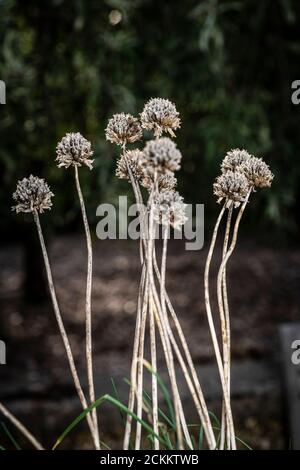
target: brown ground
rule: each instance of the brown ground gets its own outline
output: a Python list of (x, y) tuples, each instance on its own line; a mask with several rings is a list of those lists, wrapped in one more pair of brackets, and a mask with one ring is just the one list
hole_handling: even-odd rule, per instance
[[(232, 317), (232, 352), (235, 363), (240, 364), (250, 360), (254, 363), (269, 362), (274, 366), (278, 384), (262, 392), (256, 392), (254, 376), (249, 392), (235, 393), (234, 406), (238, 428), (248, 443), (256, 448), (281, 448), (285, 446), (282, 420), (279, 382), (277, 329), (280, 323), (298, 320), (298, 311), (300, 303), (300, 250), (277, 250), (244, 244), (240, 246), (231, 261), (228, 276)], [(22, 274), (22, 261), (21, 250), (17, 247), (10, 247), (0, 251), (0, 272), (1, 338), (7, 342), (7, 366), (0, 366), (1, 392), (2, 399), (21, 415), (49, 444), (57, 434), (79, 410), (76, 399), (72, 401), (73, 389), (67, 380), (68, 368), (52, 310), (49, 304), (34, 306), (24, 305), (21, 298)], [(116, 377), (128, 376), (134, 329), (139, 270), (137, 244), (127, 241), (95, 241), (93, 301), (94, 323), (94, 346), (99, 386), (112, 376)], [(192, 252), (185, 251), (182, 242), (171, 242), (169, 250), (167, 286), (188, 341), (196, 365), (212, 364), (213, 357), (203, 300), (203, 284), (202, 280), (206, 251)], [(84, 369), (84, 288), (86, 269), (84, 240), (76, 236), (58, 238), (51, 246), (51, 256), (55, 281), (67, 329), (70, 334), (75, 355), (80, 368)], [(115, 447), (119, 446), (121, 423), (116, 412), (106, 407), (104, 424), (106, 440)], [(85, 433), (76, 433), (64, 446), (85, 447)], [(212, 267), (212, 289), (215, 285), (215, 277), (220, 251), (218, 251)], [(216, 397), (210, 397), (212, 410), (218, 407)]]

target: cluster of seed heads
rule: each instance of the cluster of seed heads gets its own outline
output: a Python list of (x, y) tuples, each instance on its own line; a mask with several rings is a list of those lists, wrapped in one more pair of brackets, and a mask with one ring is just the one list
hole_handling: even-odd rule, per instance
[(157, 98), (152, 98), (146, 103), (142, 112), (140, 116), (141, 123), (143, 128), (149, 130), (153, 131), (155, 137), (160, 137), (164, 132), (169, 133), (172, 137), (176, 137), (175, 136), (174, 130), (180, 128), (180, 121), (179, 114), (174, 104), (167, 99)]
[(67, 133), (58, 144), (56, 149), (56, 153), (57, 157), (56, 160), (58, 163), (58, 167), (63, 167), (67, 168), (71, 166), (78, 166), (85, 165), (92, 170), (92, 165), (93, 161), (90, 157), (93, 155), (93, 151), (91, 149), (91, 143), (86, 139), (79, 133), (76, 133)]
[[(146, 103), (140, 117), (140, 128), (137, 119), (130, 115), (120, 114), (114, 115), (109, 121), (106, 131), (106, 139), (123, 146), (124, 150), (117, 163), (116, 176), (122, 179), (133, 180), (150, 191), (154, 190), (157, 198), (161, 198), (161, 209), (155, 212), (160, 222), (178, 226), (185, 222), (184, 210), (185, 206), (179, 194), (175, 192), (177, 181), (174, 175), (175, 171), (179, 170), (182, 156), (175, 143), (169, 137), (160, 137), (164, 133), (168, 133), (174, 137), (174, 131), (180, 127), (180, 121), (179, 114), (174, 104), (168, 100), (159, 98), (153, 98)], [(125, 150), (125, 144), (141, 139), (141, 128), (152, 131), (156, 138), (147, 142), (143, 150)], [(176, 211), (179, 213), (177, 218)]]
[(17, 213), (21, 212), (30, 213), (28, 212), (34, 213), (35, 212), (42, 213), (46, 210), (50, 210), (52, 205), (51, 198), (54, 196), (45, 180), (32, 175), (30, 175), (29, 178), (24, 178), (17, 183), (16, 191), (13, 194), (13, 198), (16, 203), (17, 204), (11, 208), (17, 212)]
[(233, 149), (227, 153), (221, 164), (221, 175), (216, 180), (213, 187), (214, 193), (218, 198), (218, 202), (220, 202), (225, 198), (228, 208), (232, 202), (236, 208), (241, 202), (243, 202), (249, 191), (259, 188), (270, 187), (274, 176), (270, 170), (269, 166), (260, 158), (257, 158), (251, 155), (245, 150), (237, 149)]

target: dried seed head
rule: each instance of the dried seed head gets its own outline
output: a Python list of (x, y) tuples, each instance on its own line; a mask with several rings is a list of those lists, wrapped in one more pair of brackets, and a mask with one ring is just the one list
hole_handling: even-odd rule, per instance
[(165, 225), (171, 225), (174, 229), (179, 229), (181, 225), (184, 225), (187, 219), (185, 212), (186, 205), (183, 201), (183, 199), (178, 192), (174, 191), (163, 191), (157, 195), (154, 201), (154, 219), (157, 223)]
[(145, 169), (143, 165), (145, 160), (144, 153), (137, 149), (128, 151), (121, 155), (117, 163), (116, 176), (121, 179), (125, 179), (130, 181), (130, 175), (128, 169), (128, 165), (133, 177), (137, 182), (141, 182), (145, 176)]
[(251, 156), (246, 150), (242, 149), (243, 150), (236, 148), (238, 149), (233, 149), (227, 152), (227, 153), (221, 164), (221, 170), (223, 173), (227, 171), (238, 171), (239, 167), (250, 158), (251, 158)]
[(180, 127), (180, 121), (179, 114), (174, 104), (170, 101), (166, 99), (158, 98), (151, 98), (145, 105), (140, 117), (143, 128), (149, 130), (153, 130), (155, 136), (160, 137), (163, 132), (167, 132), (173, 137), (175, 137), (175, 133), (173, 131)]
[(274, 176), (270, 170), (269, 166), (260, 158), (252, 157), (246, 161), (242, 164), (240, 168), (245, 175), (250, 185), (259, 188), (270, 187)]
[(168, 174), (162, 175), (158, 178), (158, 188), (159, 192), (170, 191), (174, 191), (174, 190), (177, 185), (177, 180), (173, 175), (172, 173)]
[(121, 114), (116, 114), (109, 120), (106, 130), (105, 128), (106, 135), (106, 139), (118, 145), (122, 146), (128, 143), (132, 143), (141, 139), (142, 135), (141, 127), (138, 119), (129, 114), (119, 113)]
[[(158, 191), (160, 192), (167, 191), (173, 191), (177, 185), (177, 180), (174, 176), (172, 172), (168, 173), (170, 174), (164, 174), (159, 176), (157, 180)], [(143, 179), (141, 183), (141, 185), (150, 190), (152, 189), (154, 182), (154, 174), (152, 170), (152, 172), (146, 171), (146, 168), (145, 171)]]
[(170, 139), (166, 137), (162, 138), (148, 141), (144, 149), (145, 158), (148, 166), (159, 173), (166, 173), (175, 171), (180, 169), (180, 164), (182, 156), (175, 143)]
[(36, 211), (40, 213), (50, 209), (52, 205), (51, 198), (55, 195), (51, 192), (49, 187), (45, 180), (34, 176), (30, 174), (29, 178), (24, 178), (18, 181), (17, 185), (16, 190), (13, 194), (13, 198), (17, 204), (11, 208), (17, 212), (34, 212)]
[(228, 202), (228, 206), (233, 202), (234, 206), (237, 207), (244, 201), (247, 194), (249, 190), (249, 184), (247, 179), (244, 174), (239, 172), (227, 171), (216, 178), (216, 181), (213, 186), (214, 193), (218, 198), (218, 204), (224, 197)]
[(67, 133), (58, 144), (56, 148), (56, 152), (57, 156), (56, 160), (58, 163), (58, 167), (63, 167), (67, 168), (71, 166), (77, 166), (86, 165), (90, 169), (94, 168), (92, 166), (93, 161), (90, 157), (93, 155), (93, 151), (91, 149), (91, 143), (86, 139), (79, 133)]

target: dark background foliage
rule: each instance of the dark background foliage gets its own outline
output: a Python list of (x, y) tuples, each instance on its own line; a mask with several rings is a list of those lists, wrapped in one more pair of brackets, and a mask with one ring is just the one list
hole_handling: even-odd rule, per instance
[(108, 118), (115, 112), (125, 111), (135, 114), (141, 111), (144, 102), (152, 96), (166, 97), (175, 102), (182, 117), (182, 128), (178, 133), (178, 144), (184, 156), (180, 179), (180, 189), (188, 202), (205, 202), (207, 220), (215, 216), (215, 204), (211, 187), (221, 159), (228, 149), (241, 146), (266, 159), (275, 174), (274, 184), (271, 191), (261, 192), (247, 218), (248, 230), (257, 230), (258, 223), (270, 237), (270, 226), (275, 239), (286, 240), (298, 235), (299, 225), (295, 215), (299, 205), (299, 184), (300, 162), (298, 156), (300, 137), (298, 129), (300, 107), (291, 104), (291, 84), (299, 75), (300, 44), (298, 40), (300, 7), (298, 0), (230, 1), (206, 0), (187, 0), (181, 2), (146, 0), (75, 0), (46, 0), (42, 2), (17, 0), (1, 0), (0, 5), (1, 50), (0, 55), (0, 78), (7, 83), (7, 104), (1, 107), (1, 136), (0, 157), (1, 161), (0, 226), (2, 235), (11, 238), (13, 233), (20, 233), (22, 222), (10, 214), (11, 196), (17, 179), (32, 173), (48, 178), (55, 194), (55, 207), (47, 222), (61, 231), (76, 227), (78, 215), (70, 172), (57, 169), (54, 163), (56, 143), (66, 131), (79, 131), (92, 141), (95, 154), (95, 171), (81, 171), (91, 219), (95, 218), (95, 207), (103, 200), (115, 201), (119, 193), (127, 191), (126, 185), (117, 181), (114, 175), (116, 149), (105, 142), (104, 129)]

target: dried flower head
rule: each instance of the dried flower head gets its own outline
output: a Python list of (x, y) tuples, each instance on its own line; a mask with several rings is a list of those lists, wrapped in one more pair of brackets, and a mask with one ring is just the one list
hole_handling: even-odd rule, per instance
[(116, 176), (121, 179), (125, 179), (130, 181), (130, 176), (128, 168), (129, 167), (131, 171), (133, 177), (137, 182), (141, 182), (145, 176), (145, 171), (144, 164), (145, 160), (144, 153), (137, 149), (128, 151), (121, 155), (117, 163)]
[(241, 169), (245, 175), (250, 185), (259, 188), (270, 187), (274, 176), (271, 171), (269, 167), (261, 158), (252, 157), (246, 161), (242, 164)]
[(36, 211), (40, 213), (50, 209), (52, 205), (51, 198), (55, 195), (51, 192), (49, 187), (45, 180), (34, 176), (30, 174), (29, 178), (24, 178), (18, 181), (17, 185), (16, 190), (13, 194), (13, 198), (17, 204), (11, 208), (17, 212), (17, 213), (22, 212), (34, 212)]
[(160, 137), (163, 132), (167, 132), (173, 137), (175, 137), (175, 133), (173, 131), (180, 127), (180, 121), (179, 114), (174, 104), (170, 101), (166, 99), (158, 98), (151, 98), (145, 105), (140, 117), (143, 128), (149, 130), (153, 130), (155, 136)]
[(145, 158), (148, 166), (159, 173), (166, 173), (175, 171), (180, 169), (180, 164), (182, 156), (175, 143), (170, 139), (166, 137), (162, 138), (148, 141), (144, 149)]
[(158, 188), (159, 192), (170, 191), (174, 191), (177, 185), (177, 180), (172, 173), (168, 174), (167, 174), (159, 176), (158, 181)]
[(244, 201), (247, 194), (249, 190), (249, 185), (248, 181), (246, 177), (243, 173), (238, 172), (234, 172), (229, 170), (217, 177), (215, 182), (213, 186), (214, 193), (218, 198), (218, 203), (220, 203), (224, 197), (228, 202), (227, 206), (233, 203), (235, 207), (239, 207), (240, 203)]
[(90, 169), (94, 168), (92, 166), (93, 161), (90, 157), (93, 155), (93, 151), (91, 149), (91, 143), (86, 139), (79, 133), (67, 133), (58, 144), (56, 148), (56, 152), (57, 156), (56, 160), (58, 163), (58, 167), (63, 167), (67, 168), (71, 166), (77, 166), (86, 165)]
[[(174, 176), (172, 172), (169, 172), (169, 174), (164, 174), (159, 176), (157, 180), (157, 184), (158, 190), (159, 192), (166, 191), (173, 191), (177, 185), (177, 180)], [(149, 190), (153, 189), (154, 179), (154, 175), (153, 171), (149, 172), (145, 166), (144, 171), (144, 175), (142, 181), (141, 180), (141, 185)]]
[(181, 225), (184, 225), (187, 219), (185, 212), (186, 205), (183, 201), (183, 199), (178, 192), (174, 191), (163, 191), (157, 195), (154, 201), (154, 220), (158, 223), (164, 225), (171, 225), (174, 229), (179, 229)]
[(246, 150), (236, 148), (238, 149), (233, 149), (229, 151), (228, 151), (221, 164), (221, 170), (222, 172), (231, 171), (238, 171), (240, 166), (250, 158), (251, 158), (251, 156)]
[(129, 114), (119, 113), (121, 114), (116, 114), (109, 120), (106, 130), (105, 128), (106, 135), (106, 139), (118, 145), (122, 146), (128, 143), (132, 143), (141, 139), (142, 135), (141, 127), (138, 119)]

